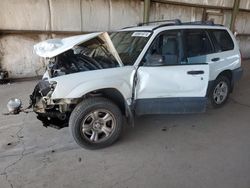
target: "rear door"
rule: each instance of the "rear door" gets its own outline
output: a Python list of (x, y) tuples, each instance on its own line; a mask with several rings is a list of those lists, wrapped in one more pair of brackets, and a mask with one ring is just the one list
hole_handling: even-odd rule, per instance
[(201, 59), (199, 63), (189, 64), (185, 55), (184, 49), (183, 30), (172, 30), (159, 34), (153, 42), (146, 54), (141, 65), (137, 71), (136, 100), (135, 105), (137, 115), (146, 114), (166, 114), (187, 113), (204, 112), (206, 105), (206, 94), (209, 77), (209, 67), (205, 60)]
[(235, 46), (233, 41), (229, 33), (224, 29), (185, 29), (184, 34), (186, 39), (185, 41), (187, 48), (186, 47), (187, 64), (194, 64), (202, 62), (200, 61), (205, 61), (209, 64), (210, 70), (209, 80), (212, 81), (216, 79), (216, 78), (223, 70), (230, 69), (236, 64), (240, 61), (239, 49)]
[(240, 65), (241, 58), (240, 56), (240, 52), (237, 44), (232, 39), (232, 37), (234, 37), (230, 31), (231, 35), (226, 29), (210, 29), (206, 31), (209, 33), (209, 34), (213, 43), (215, 48), (214, 53), (209, 55), (209, 57), (211, 61), (209, 63), (211, 71), (210, 74), (210, 80), (215, 80), (216, 78), (222, 71), (227, 70), (231, 70), (239, 67)]

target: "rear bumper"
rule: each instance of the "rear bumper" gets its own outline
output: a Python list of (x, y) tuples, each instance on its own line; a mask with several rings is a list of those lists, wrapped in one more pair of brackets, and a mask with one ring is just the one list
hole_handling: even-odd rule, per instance
[(242, 75), (243, 75), (243, 71), (242, 67), (239, 67), (239, 68), (232, 70), (232, 84), (233, 84), (241, 79)]

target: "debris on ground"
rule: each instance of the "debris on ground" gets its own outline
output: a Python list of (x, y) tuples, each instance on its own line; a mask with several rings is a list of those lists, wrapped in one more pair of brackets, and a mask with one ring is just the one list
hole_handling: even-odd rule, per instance
[(164, 128), (163, 126), (162, 131), (167, 131), (168, 130), (165, 126)]
[(0, 69), (0, 84), (5, 84), (9, 82), (8, 76), (8, 72)]

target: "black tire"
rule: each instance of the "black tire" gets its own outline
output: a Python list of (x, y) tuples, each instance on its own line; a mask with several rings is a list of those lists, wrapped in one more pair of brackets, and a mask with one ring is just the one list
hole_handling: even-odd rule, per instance
[[(215, 81), (210, 91), (209, 98), (210, 103), (213, 108), (219, 108), (223, 106), (227, 101), (229, 97), (231, 89), (230, 86), (230, 79), (229, 81), (228, 77), (224, 76), (219, 76)], [(227, 90), (226, 95), (225, 93), (225, 97), (221, 97), (224, 99), (219, 102), (218, 98), (218, 96), (216, 101), (216, 95), (215, 93), (218, 85), (223, 83), (226, 84)]]
[[(118, 106), (108, 99), (100, 97), (95, 97), (91, 98), (85, 99), (77, 105), (71, 114), (69, 121), (69, 127), (73, 137), (77, 144), (84, 148), (89, 149), (98, 149), (106, 147), (112, 144), (118, 139), (121, 134), (122, 130), (122, 114)], [(95, 131), (93, 122), (97, 121), (97, 119), (102, 120), (97, 114), (98, 117), (95, 121), (95, 118), (91, 119), (92, 118), (91, 114), (98, 113), (103, 113), (100, 111), (104, 111), (108, 113), (112, 119), (108, 123), (112, 124), (113, 128), (110, 128), (111, 131), (110, 135), (106, 136), (106, 133), (97, 133), (105, 136), (102, 141), (95, 141), (91, 139)], [(83, 132), (83, 124), (88, 121), (90, 121), (88, 129), (89, 132)], [(98, 125), (98, 132), (100, 128), (100, 125)], [(89, 127), (93, 127), (90, 131)], [(88, 134), (91, 134), (92, 131), (92, 135), (89, 136)], [(85, 118), (91, 118), (89, 120)], [(107, 122), (103, 123), (106, 124)]]

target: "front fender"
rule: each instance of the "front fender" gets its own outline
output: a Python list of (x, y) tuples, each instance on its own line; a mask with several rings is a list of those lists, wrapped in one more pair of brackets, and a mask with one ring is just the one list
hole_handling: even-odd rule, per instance
[(57, 78), (50, 79), (50, 81), (56, 81), (57, 85), (52, 95), (51, 99), (72, 98), (80, 98), (87, 93), (96, 90), (107, 88), (114, 88), (118, 90), (122, 94), (125, 99), (131, 98), (132, 92), (133, 76), (134, 78), (135, 68), (132, 66), (128, 66), (126, 67), (121, 67), (106, 69), (92, 71), (76, 73), (63, 76), (55, 77)]
[(126, 99), (131, 97), (132, 92), (131, 91), (131, 86), (124, 80), (113, 81), (111, 80), (106, 80), (105, 82), (102, 80), (95, 80), (95, 81), (84, 83), (78, 86), (71, 91), (65, 98), (79, 98), (90, 92), (97, 90), (109, 88), (113, 88), (118, 90), (123, 96)]

